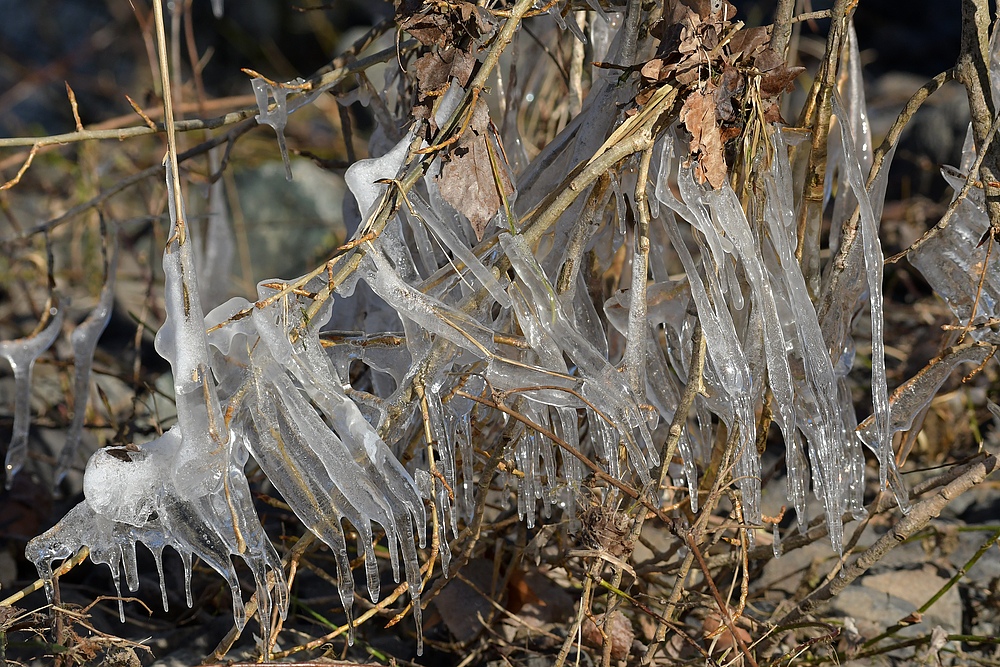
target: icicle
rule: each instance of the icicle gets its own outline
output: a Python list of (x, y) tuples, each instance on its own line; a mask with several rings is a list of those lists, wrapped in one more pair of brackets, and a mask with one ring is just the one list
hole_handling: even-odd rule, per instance
[(473, 253), (466, 243), (457, 236), (454, 231), (444, 224), (425, 202), (420, 198), (419, 194), (410, 193), (409, 200), (421, 217), (422, 221), (432, 230), (446, 248), (453, 253), (456, 258), (464, 264), (502, 307), (510, 307), (510, 300), (503, 288), (493, 275)]
[[(271, 126), (275, 131), (280, 152), (285, 168), (287, 181), (291, 181), (293, 177), (287, 150), (284, 132), (289, 111), (287, 107), (287, 96), (293, 91), (280, 85), (275, 86), (261, 78), (254, 78), (251, 82), (259, 112), (256, 117), (257, 123)], [(273, 99), (274, 110), (269, 109)]]
[(685, 480), (688, 488), (689, 502), (692, 512), (698, 512), (699, 505), (698, 484), (698, 476), (696, 463), (697, 457), (691, 447), (687, 434), (683, 432), (678, 442), (678, 451), (681, 455)]
[[(635, 398), (620, 373), (568, 322), (552, 287), (521, 236), (512, 236), (502, 231), (499, 241), (514, 268), (530, 293), (533, 304), (538, 313), (538, 321), (552, 339), (557, 341), (564, 353), (577, 364), (580, 375), (585, 378), (583, 394), (592, 394), (596, 403), (607, 407), (613, 421), (622, 434), (631, 465), (644, 483), (648, 478), (648, 466), (658, 463), (658, 454), (653, 446), (644, 418), (640, 413)], [(643, 448), (641, 452), (632, 432), (637, 429)]]
[[(207, 219), (204, 235), (203, 244), (195, 244), (196, 258), (196, 266), (202, 290), (202, 309), (209, 310), (229, 297), (231, 287), (230, 281), (232, 261), (235, 254), (235, 237), (228, 212), (225, 190), (225, 183), (220, 175), (209, 187), (207, 206)], [(212, 174), (217, 174), (221, 168), (220, 148), (209, 150), (209, 167)]]
[[(839, 88), (848, 116), (844, 119), (854, 131), (852, 144), (860, 162), (862, 174), (867, 177), (872, 164), (872, 142), (864, 91), (864, 84), (857, 38), (852, 19), (848, 24), (839, 75)], [(839, 245), (841, 230), (856, 208), (857, 200), (851, 192), (849, 182), (849, 171), (844, 163), (845, 153), (840, 133), (833, 132), (830, 136), (827, 164), (824, 206), (832, 194), (832, 183), (835, 172), (838, 178), (837, 193), (833, 208), (830, 239), (831, 251), (835, 253)], [(842, 123), (839, 116), (834, 123)]]
[(191, 585), (192, 577), (192, 555), (190, 551), (184, 550), (179, 552), (182, 559), (182, 568), (184, 573), (185, 599), (188, 608), (193, 608), (193, 597)]
[[(880, 462), (880, 474), (881, 488), (886, 488), (888, 476), (898, 477), (889, 431), (889, 408), (884, 346), (884, 329), (882, 287), (883, 265), (884, 259), (878, 234), (878, 221), (874, 215), (872, 201), (864, 187), (864, 178), (854, 148), (852, 127), (846, 121), (847, 117), (839, 100), (834, 96), (833, 104), (834, 112), (844, 121), (841, 125), (841, 134), (846, 154), (846, 164), (850, 184), (860, 204), (861, 229), (870, 301), (872, 336), (872, 388), (875, 422), (875, 450)], [(898, 498), (906, 498), (904, 489), (894, 487), (893, 491)]]
[(752, 383), (749, 368), (743, 355), (741, 345), (736, 337), (730, 314), (724, 305), (716, 311), (708, 297), (708, 293), (687, 247), (680, 235), (676, 222), (671, 215), (664, 216), (667, 230), (676, 251), (684, 266), (708, 345), (708, 354), (724, 386), (735, 395), (741, 395), (750, 389)]
[(9, 341), (0, 341), (0, 355), (7, 359), (15, 376), (15, 406), (13, 435), (7, 451), (5, 463), (6, 477), (6, 489), (11, 489), (14, 477), (22, 468), (26, 459), (31, 416), (30, 412), (31, 380), (35, 360), (51, 346), (61, 329), (64, 313), (60, 306), (58, 295), (53, 293), (47, 305), (48, 310), (43, 321), (47, 320), (43, 329), (32, 336)]
[(169, 604), (167, 592), (162, 559), (163, 555), (163, 545), (153, 545), (147, 545), (153, 555), (156, 565), (163, 609), (165, 613), (169, 611)]
[(74, 416), (63, 447), (60, 453), (54, 479), (54, 485), (58, 486), (74, 463), (81, 438), (86, 409), (90, 393), (90, 382), (93, 359), (97, 344), (110, 319), (113, 308), (119, 246), (117, 236), (112, 234), (112, 251), (106, 267), (105, 282), (101, 290), (98, 303), (85, 319), (72, 333), (71, 340), (74, 352)]

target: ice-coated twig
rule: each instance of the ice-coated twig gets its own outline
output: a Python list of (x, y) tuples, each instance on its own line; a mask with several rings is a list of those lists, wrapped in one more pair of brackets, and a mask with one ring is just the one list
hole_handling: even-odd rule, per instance
[[(915, 418), (930, 402), (958, 364), (965, 363), (982, 364), (995, 350), (995, 346), (988, 343), (970, 342), (949, 349), (943, 354), (932, 360), (914, 376), (898, 387), (893, 393), (890, 399), (890, 434), (910, 429)], [(878, 437), (874, 427), (874, 417), (870, 416), (858, 427), (859, 435), (867, 443)]]
[[(842, 104), (835, 94), (833, 101), (834, 111), (840, 120), (841, 134), (845, 152), (845, 164), (849, 176), (848, 181), (860, 206), (862, 238), (870, 303), (872, 336), (872, 388), (875, 422), (875, 451), (880, 463), (880, 478), (882, 488), (886, 488), (887, 480), (898, 477), (890, 436), (888, 391), (885, 361), (882, 279), (884, 258), (878, 234), (879, 221), (875, 216), (872, 199), (864, 186), (864, 179), (855, 149), (854, 133)], [(902, 507), (906, 505), (906, 492), (894, 485), (893, 490)]]
[(0, 355), (7, 359), (15, 376), (15, 412), (12, 438), (8, 446), (5, 460), (6, 488), (10, 489), (13, 483), (13, 478), (22, 468), (26, 459), (29, 432), (31, 419), (30, 408), (32, 372), (36, 359), (52, 345), (61, 330), (64, 312), (60, 305), (58, 295), (54, 292), (46, 305), (47, 311), (45, 315), (47, 322), (42, 330), (28, 337), (7, 341), (0, 341)]
[(118, 235), (111, 231), (111, 251), (105, 267), (105, 281), (99, 296), (98, 303), (71, 335), (71, 341), (74, 353), (74, 403), (73, 420), (60, 453), (54, 479), (54, 485), (59, 485), (75, 461), (81, 438), (85, 415), (90, 393), (90, 383), (93, 359), (97, 344), (109, 321), (113, 310), (119, 248)]
[[(291, 181), (293, 177), (287, 150), (284, 132), (289, 111), (287, 107), (287, 97), (293, 90), (280, 86), (276, 86), (261, 78), (255, 78), (251, 81), (259, 112), (256, 118), (258, 123), (271, 126), (276, 134), (279, 149), (285, 168), (287, 181)], [(273, 111), (271, 107), (272, 102), (274, 106)]]
[(638, 400), (643, 401), (646, 393), (645, 358), (648, 352), (647, 339), (647, 279), (649, 260), (650, 241), (649, 237), (650, 213), (647, 198), (648, 173), (653, 150), (651, 146), (641, 153), (635, 192), (635, 205), (637, 220), (634, 231), (631, 276), (630, 296), (626, 345), (622, 365), (628, 379), (629, 386)]

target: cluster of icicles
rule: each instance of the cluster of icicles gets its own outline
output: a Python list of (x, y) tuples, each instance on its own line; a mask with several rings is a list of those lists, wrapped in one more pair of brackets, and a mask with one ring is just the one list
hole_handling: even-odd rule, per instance
[[(166, 321), (156, 335), (156, 351), (172, 365), (178, 423), (157, 439), (138, 446), (100, 448), (88, 463), (84, 480), (85, 499), (54, 528), (29, 543), (26, 553), (50, 584), (53, 561), (73, 555), (82, 546), (89, 547), (92, 561), (109, 565), (117, 588), (122, 570), (130, 591), (138, 588), (135, 543), (144, 543), (157, 558), (164, 608), (168, 602), (162, 580), (162, 551), (169, 545), (180, 554), (185, 566), (187, 599), (191, 605), (190, 574), (193, 554), (213, 568), (230, 583), (237, 626), (242, 627), (247, 617), (232, 556), (242, 557), (254, 575), (263, 640), (268, 641), (272, 604), (284, 615), (289, 597), (280, 559), (257, 518), (244, 468), (250, 454), (307, 527), (331, 547), (337, 563), (342, 601), (349, 614), (353, 604), (353, 581), (341, 519), (347, 518), (359, 533), (359, 548), (365, 553), (369, 594), (377, 601), (380, 581), (373, 547), (372, 520), (384, 527), (395, 576), (399, 579), (400, 555), (415, 609), (419, 610), (419, 574), (414, 526), (423, 542), (424, 509), (413, 480), (343, 389), (344, 383), (320, 344), (319, 330), (330, 317), (329, 303), (306, 322), (304, 300), (294, 294), (272, 300), (268, 307), (256, 307), (244, 299), (234, 298), (203, 315), (190, 240), (182, 243), (171, 193), (171, 238), (163, 257)], [(264, 302), (276, 291), (261, 285), (258, 296)], [(305, 285), (317, 292), (321, 285)]]
[[(273, 608), (284, 614), (289, 598), (280, 560), (256, 516), (244, 468), (250, 455), (305, 525), (330, 547), (336, 559), (342, 602), (350, 615), (355, 588), (342, 519), (357, 531), (370, 597), (378, 599), (380, 578), (373, 546), (373, 521), (383, 530), (397, 581), (402, 563), (419, 629), (420, 578), (416, 542), (424, 543), (425, 501), (437, 505), (442, 562), (448, 571), (449, 539), (475, 510), (473, 433), (504, 435), (519, 474), (499, 473), (530, 528), (539, 509), (548, 517), (554, 506), (570, 512), (587, 468), (569, 449), (602, 465), (608, 474), (646, 488), (693, 362), (692, 334), (699, 320), (708, 346), (704, 383), (678, 447), (684, 466), (670, 468), (676, 481), (686, 483), (696, 511), (698, 467), (707, 463), (720, 423), (738, 440), (733, 476), (742, 493), (747, 524), (761, 524), (760, 458), (755, 446), (755, 415), (769, 389), (774, 397), (774, 418), (786, 443), (788, 497), (802, 523), (810, 488), (823, 503), (834, 549), (841, 550), (844, 514), (863, 513), (864, 443), (874, 451), (902, 506), (907, 494), (899, 485), (889, 441), (932, 396), (938, 385), (889, 401), (882, 338), (882, 255), (877, 234), (885, 176), (868, 191), (863, 185), (871, 154), (855, 43), (851, 45), (830, 153), (830, 174), (837, 173), (834, 230), (860, 205), (861, 239), (848, 263), (857, 273), (820, 318), (796, 259), (795, 190), (784, 133), (772, 127), (773, 152), (761, 178), (762, 202), (747, 215), (729, 185), (715, 192), (697, 184), (676, 128), (659, 138), (650, 172), (650, 272), (604, 305), (606, 330), (578, 269), (587, 250), (606, 263), (624, 241), (626, 197), (635, 191), (635, 174), (615, 177), (592, 225), (579, 226), (584, 197), (557, 222), (552, 237), (533, 248), (501, 210), (494, 230), (477, 245), (469, 224), (442, 199), (434, 164), (376, 240), (364, 243), (361, 266), (331, 299), (316, 300), (329, 287), (324, 276), (282, 292), (280, 280), (260, 283), (256, 305), (236, 297), (203, 314), (191, 243), (174, 226), (164, 256), (167, 320), (156, 336), (157, 351), (172, 364), (178, 423), (151, 443), (100, 449), (86, 466), (85, 500), (26, 550), (51, 589), (53, 563), (88, 545), (92, 561), (109, 564), (117, 587), (122, 571), (130, 591), (138, 587), (135, 544), (141, 542), (153, 552), (162, 577), (161, 553), (171, 545), (184, 561), (189, 605), (191, 556), (197, 556), (229, 581), (237, 625), (247, 620), (233, 556), (242, 558), (253, 573), (264, 642)], [(629, 93), (613, 73), (594, 69), (594, 84), (580, 115), (529, 164), (512, 121), (525, 91), (497, 80), (505, 114), (501, 129), (519, 185), (514, 213), (530, 210), (576, 165), (601, 147)], [(376, 212), (389, 179), (398, 178), (414, 139), (382, 127), (372, 141), (374, 157), (348, 169), (347, 180), (364, 219)], [(851, 320), (866, 303), (871, 313), (874, 417), (859, 430), (847, 377), (855, 359)], [(977, 284), (967, 255), (951, 253), (947, 269), (938, 265), (938, 247), (928, 243), (920, 261), (926, 274), (944, 271), (954, 285), (935, 284), (950, 301), (970, 295)], [(517, 411), (557, 435), (568, 448), (469, 399), (487, 387), (517, 398)], [(599, 19), (590, 33), (600, 61), (630, 62), (636, 46)], [(286, 112), (283, 94), (256, 82), (262, 121), (282, 135)], [(972, 200), (950, 229), (980, 235), (985, 218)], [(403, 467), (399, 451), (426, 427), (434, 446), (415, 450)], [(626, 348), (628, 359), (609, 359), (616, 335), (646, 340)], [(630, 386), (617, 363), (644, 369), (644, 392)], [(632, 293), (645, 288), (645, 320), (630, 318)], [(30, 343), (31, 360), (55, 338), (46, 329)], [(367, 366), (366, 385), (351, 386), (353, 362)], [(454, 83), (439, 112), (446, 115), (463, 93)], [(682, 264), (686, 278), (671, 278), (668, 256)], [(19, 375), (27, 360), (1, 347)], [(490, 269), (505, 256), (512, 270), (501, 276)], [(385, 86), (383, 107), (395, 108), (393, 85)], [(557, 290), (554, 278), (568, 265), (570, 280)], [(79, 348), (92, 355), (94, 338), (86, 332)], [(420, 404), (408, 398), (415, 382), (423, 389)], [(329, 325), (352, 334), (322, 332)]]

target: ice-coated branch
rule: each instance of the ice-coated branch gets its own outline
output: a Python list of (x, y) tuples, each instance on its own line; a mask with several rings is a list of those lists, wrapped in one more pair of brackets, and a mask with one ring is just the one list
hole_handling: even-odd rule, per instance
[(287, 121), (288, 112), (287, 105), (287, 98), (291, 90), (280, 85), (273, 85), (267, 81), (256, 77), (251, 81), (259, 111), (256, 119), (259, 124), (270, 125), (275, 132), (281, 157), (285, 167), (286, 178), (289, 182), (293, 178), (286, 145), (284, 131)]
[[(774, 622), (775, 627), (785, 627), (817, 608), (820, 604), (838, 594), (885, 556), (890, 550), (903, 543), (939, 515), (946, 505), (959, 495), (981, 482), (998, 468), (998, 459), (990, 454), (961, 467), (956, 478), (927, 499), (913, 505), (911, 511), (842, 570), (841, 574), (830, 579)], [(778, 641), (781, 633), (775, 633), (768, 642)]]
[(60, 453), (54, 479), (55, 486), (60, 483), (75, 461), (81, 438), (86, 409), (90, 394), (90, 383), (93, 359), (97, 344), (111, 317), (114, 301), (114, 291), (118, 261), (119, 244), (117, 234), (111, 232), (111, 256), (106, 260), (105, 279), (96, 306), (76, 328), (71, 335), (74, 357), (74, 403), (73, 420), (67, 433), (66, 440)]
[(22, 468), (26, 459), (29, 432), (31, 419), (30, 408), (32, 371), (37, 358), (51, 346), (60, 332), (65, 311), (60, 307), (59, 296), (54, 292), (46, 305), (45, 326), (38, 332), (28, 337), (7, 341), (0, 341), (0, 355), (8, 361), (15, 376), (15, 412), (12, 438), (8, 446), (5, 460), (6, 488), (10, 489), (13, 483), (13, 478)]

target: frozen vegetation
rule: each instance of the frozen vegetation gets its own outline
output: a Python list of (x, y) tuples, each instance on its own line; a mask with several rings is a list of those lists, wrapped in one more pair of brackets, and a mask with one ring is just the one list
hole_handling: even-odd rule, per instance
[[(556, 211), (553, 202), (601, 154), (619, 119), (616, 108), (636, 95), (613, 70), (598, 70), (578, 115), (530, 162), (515, 123), (494, 122), (467, 78), (454, 73), (434, 115), (400, 128), (379, 126), (371, 140), (372, 157), (356, 161), (345, 176), (362, 218), (348, 244), (326, 264), (296, 280), (264, 279), (253, 297), (208, 302), (233, 254), (233, 233), (221, 222), (198, 257), (171, 203), (169, 241), (163, 253), (166, 318), (156, 337), (156, 349), (171, 365), (178, 422), (153, 441), (99, 450), (87, 463), (83, 502), (26, 548), (50, 590), (54, 563), (85, 547), (133, 592), (138, 584), (135, 544), (146, 545), (159, 565), (166, 546), (179, 552), (189, 579), (195, 555), (228, 581), (237, 627), (247, 621), (233, 556), (241, 558), (253, 573), (262, 637), (267, 646), (272, 608), (284, 615), (289, 597), (281, 561), (259, 521), (244, 469), (250, 456), (306, 527), (333, 550), (343, 605), (350, 616), (356, 594), (344, 518), (357, 535), (369, 599), (381, 597), (375, 541), (385, 540), (394, 578), (406, 581), (420, 637), (421, 549), (429, 523), (446, 573), (453, 539), (481, 513), (476, 462), (506, 446), (519, 474), (502, 469), (497, 478), (528, 527), (559, 512), (573, 514), (588, 475), (627, 484), (655, 508), (666, 498), (655, 485), (662, 466), (698, 512), (699, 480), (719, 442), (728, 442), (726, 466), (738, 490), (748, 539), (764, 526), (758, 433), (762, 412), (771, 414), (785, 445), (787, 500), (805, 526), (810, 492), (821, 502), (833, 550), (842, 551), (844, 517), (864, 515), (865, 446), (878, 460), (882, 482), (906, 512), (908, 503), (891, 447), (893, 433), (907, 428), (958, 362), (983, 362), (987, 346), (972, 345), (890, 395), (886, 374), (879, 224), (891, 151), (869, 187), (872, 152), (856, 39), (848, 39), (833, 107), (826, 193), (837, 229), (856, 215), (859, 232), (846, 258), (856, 277), (817, 298), (826, 285), (805, 270), (795, 251), (801, 172), (789, 159), (802, 137), (766, 122), (747, 186), (725, 177), (713, 183), (707, 152), (692, 160), (693, 120), (657, 124), (643, 155), (585, 183), (584, 195)], [(913, 262), (961, 320), (990, 321), (1000, 315), (1000, 259), (977, 245), (989, 227), (980, 191), (960, 202), (950, 225), (913, 253)], [(7, 452), (7, 483), (20, 469), (27, 441), (31, 368), (61, 330), (63, 312), (53, 297), (45, 326), (32, 337), (0, 343), (17, 380), (14, 438)], [(110, 313), (118, 253), (112, 248), (98, 307), (73, 331), (75, 416), (58, 469), (61, 477), (75, 457), (89, 390), (90, 360)], [(292, 177), (284, 135), (289, 114), (318, 95), (254, 78), (259, 122), (275, 129), (281, 158)], [(425, 131), (428, 122), (439, 128), (469, 126), (463, 138), (478, 183), (462, 182), (481, 211), (454, 201), (455, 162), (437, 157)], [(587, 34), (602, 62), (633, 62), (638, 48), (634, 25), (598, 10)], [(862, 309), (870, 319), (872, 415), (859, 426), (847, 376), (856, 365), (854, 318)], [(624, 244), (626, 287), (605, 303), (595, 303), (580, 268), (587, 262), (607, 263)], [(499, 108), (515, 114), (525, 91), (504, 72), (492, 79)], [(664, 450), (693, 372), (703, 378), (674, 440), (679, 459)], [(407, 110), (397, 69), (389, 68), (378, 107)], [(975, 157), (971, 141), (954, 186), (959, 190)], [(981, 343), (1000, 343), (992, 329), (979, 327), (971, 333)], [(368, 369), (363, 384), (350, 371), (355, 361)], [(701, 343), (708, 350), (703, 369), (694, 368)]]

